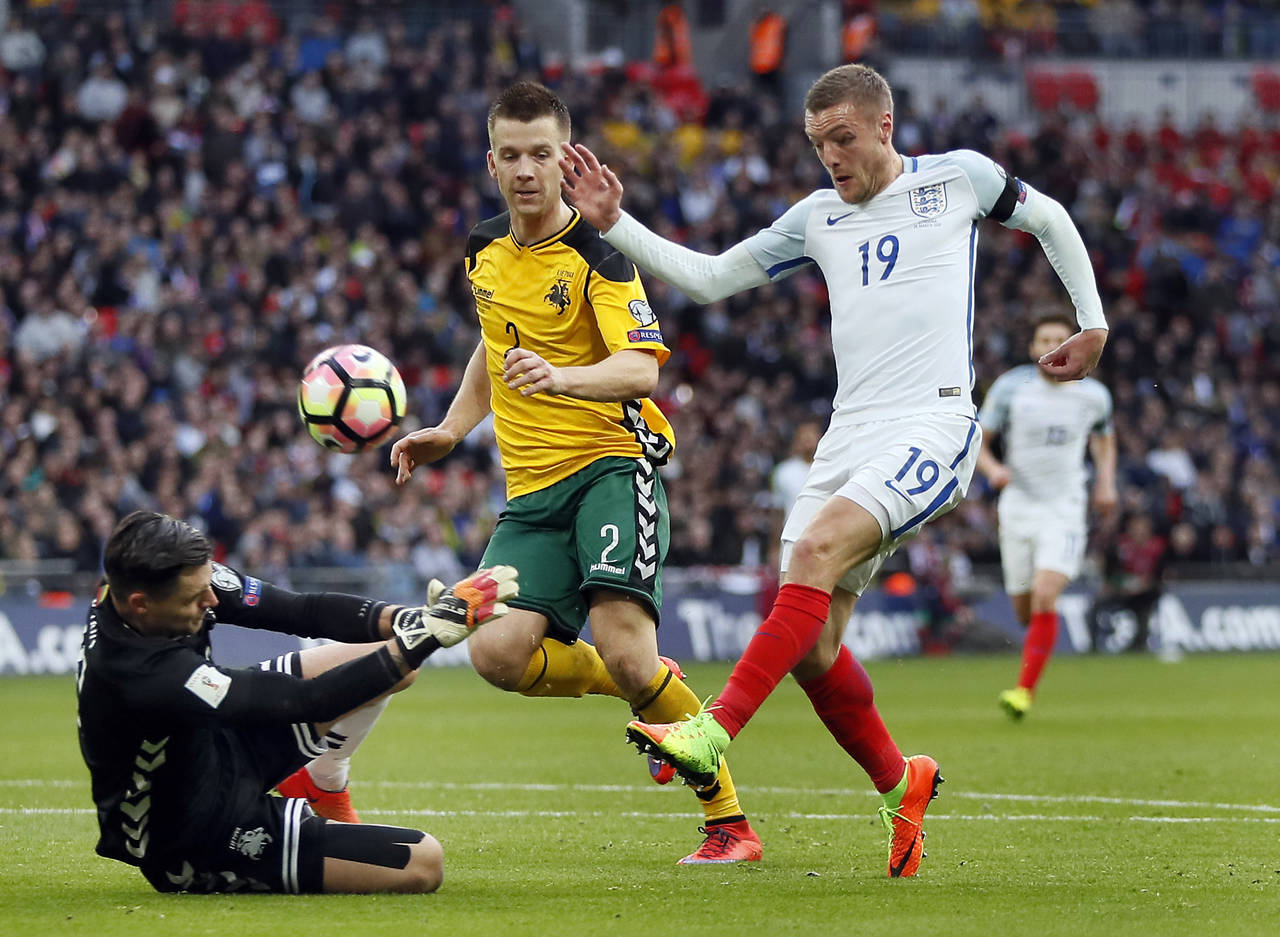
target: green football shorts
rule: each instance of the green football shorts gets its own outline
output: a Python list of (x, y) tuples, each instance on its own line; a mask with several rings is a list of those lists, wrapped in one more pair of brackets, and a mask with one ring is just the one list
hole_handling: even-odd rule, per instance
[(657, 623), (662, 595), (661, 566), (668, 550), (670, 537), (667, 498), (655, 466), (644, 458), (605, 457), (547, 488), (511, 499), (502, 513), (480, 564), (484, 567), (507, 563), (519, 569), (520, 594), (509, 605), (539, 612), (549, 619), (548, 635), (569, 644), (576, 641), (588, 618), (587, 593), (593, 589), (605, 589), (628, 594), (649, 608)]

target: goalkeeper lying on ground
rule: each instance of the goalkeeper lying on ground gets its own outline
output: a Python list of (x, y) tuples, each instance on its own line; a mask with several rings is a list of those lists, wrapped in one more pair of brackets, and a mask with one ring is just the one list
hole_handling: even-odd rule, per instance
[[(502, 566), (480, 571), (447, 589), (433, 581), (425, 607), (410, 608), (334, 593), (296, 594), (211, 562), (212, 544), (200, 531), (167, 515), (138, 511), (124, 518), (108, 538), (104, 555), (106, 582), (90, 607), (77, 680), (80, 745), (91, 775), (100, 831), (97, 853), (137, 866), (158, 891), (431, 892), (443, 878), (443, 852), (437, 840), (422, 831), (328, 820), (313, 813), (306, 798), (273, 797), (270, 790), (340, 741), (344, 759), (369, 731), (388, 695), (412, 684), (418, 668), (435, 649), (459, 643), (478, 625), (504, 614), (517, 589), (515, 568)], [(217, 622), (345, 642), (300, 650), (250, 668), (220, 668), (211, 659), (210, 631)]]

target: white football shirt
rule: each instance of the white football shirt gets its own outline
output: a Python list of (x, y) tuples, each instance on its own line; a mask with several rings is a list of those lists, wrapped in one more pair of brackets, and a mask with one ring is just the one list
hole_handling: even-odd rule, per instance
[(1031, 504), (1083, 502), (1086, 494), (1085, 448), (1091, 433), (1111, 433), (1112, 398), (1106, 387), (1092, 378), (1062, 383), (1045, 379), (1032, 363), (1007, 371), (993, 383), (984, 400), (979, 417), (984, 430), (1001, 434), (1004, 446), (1004, 461), (1012, 477), (1000, 496), (1002, 507), (1009, 501)]
[[(832, 422), (857, 423), (933, 412), (974, 416), (972, 346), (977, 222), (992, 210), (1009, 181), (1003, 170), (989, 158), (973, 151), (961, 150), (938, 155), (903, 158), (904, 172), (882, 192), (861, 205), (847, 204), (831, 188), (816, 191), (791, 207), (777, 221), (744, 242), (753, 257), (775, 282), (811, 263), (818, 265), (828, 284), (838, 385)], [(1008, 224), (1013, 227), (1028, 198), (1038, 193), (1024, 190)]]

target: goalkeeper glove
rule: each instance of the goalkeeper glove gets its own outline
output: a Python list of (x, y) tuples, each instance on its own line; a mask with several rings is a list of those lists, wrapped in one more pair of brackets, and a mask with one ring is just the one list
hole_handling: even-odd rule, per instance
[(436, 649), (455, 645), (465, 639), (476, 627), (506, 614), (510, 610), (504, 602), (518, 594), (517, 570), (510, 566), (497, 566), (481, 570), (446, 589), (439, 580), (432, 580), (428, 586), (426, 606), (400, 609), (392, 618), (392, 633), (406, 662), (415, 669)]

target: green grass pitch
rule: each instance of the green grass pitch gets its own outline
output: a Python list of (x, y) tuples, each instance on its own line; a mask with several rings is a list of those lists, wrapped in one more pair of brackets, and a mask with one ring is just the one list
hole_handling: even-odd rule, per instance
[[(161, 896), (133, 869), (96, 857), (87, 778), (75, 744), (73, 686), (69, 677), (0, 679), (0, 713), (4, 714), (0, 785), (0, 923), (9, 935), (293, 935), (446, 934), (452, 937), (523, 935), (961, 935), (1231, 935), (1280, 935), (1280, 656), (1220, 654), (1167, 663), (1150, 657), (1056, 659), (1049, 667), (1036, 707), (1022, 724), (1013, 724), (997, 709), (996, 696), (1017, 671), (1013, 657), (920, 659), (871, 663), (880, 708), (903, 750), (937, 756), (947, 780), (926, 819), (928, 858), (916, 880), (886, 880), (884, 838), (866, 777), (831, 741), (794, 683), (786, 680), (736, 742), (730, 754), (742, 800), (766, 846), (764, 862), (734, 867), (676, 867), (675, 861), (701, 841), (692, 793), (651, 784), (642, 760), (622, 741), (627, 708), (616, 699), (529, 700), (492, 690), (467, 669), (429, 670), (393, 703), (355, 760), (352, 793), (366, 819), (424, 827), (446, 848), (446, 882), (432, 896)], [(693, 665), (689, 683), (703, 695), (723, 685), (727, 665)]]

